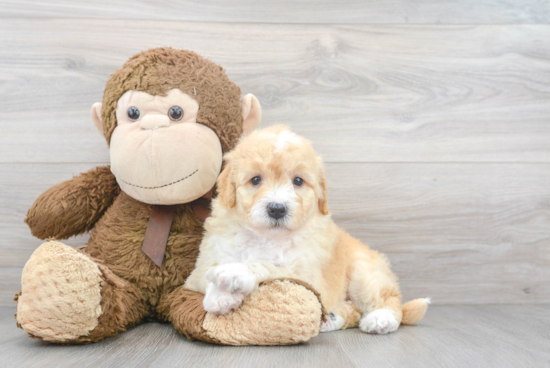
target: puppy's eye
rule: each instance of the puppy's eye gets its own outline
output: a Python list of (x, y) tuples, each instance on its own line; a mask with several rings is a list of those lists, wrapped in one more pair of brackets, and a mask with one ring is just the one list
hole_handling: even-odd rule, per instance
[(302, 186), (304, 182), (302, 178), (298, 177), (296, 177), (295, 179), (294, 177), (293, 184), (297, 186)]
[(256, 176), (251, 179), (251, 183), (254, 185), (256, 185), (260, 184), (261, 180), (261, 177), (260, 176)]
[(184, 114), (182, 108), (178, 106), (174, 106), (170, 108), (168, 114), (170, 119), (174, 121), (176, 121), (181, 120)]
[(133, 106), (129, 108), (128, 109), (127, 114), (129, 119), (133, 121), (137, 121), (138, 120), (140, 116), (140, 112), (138, 108), (134, 106)]

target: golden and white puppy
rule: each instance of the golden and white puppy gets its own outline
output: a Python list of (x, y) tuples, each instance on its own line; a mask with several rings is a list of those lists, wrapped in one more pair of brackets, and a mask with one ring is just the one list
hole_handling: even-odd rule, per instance
[(395, 331), (400, 324), (413, 324), (422, 319), (430, 299), (417, 299), (402, 306), (397, 278), (391, 271), (385, 256), (367, 247), (338, 228), (331, 218), (327, 204), (327, 187), (322, 161), (307, 140), (293, 133), (285, 126), (280, 125), (256, 131), (242, 139), (235, 150), (226, 155), (226, 166), (218, 178), (218, 197), (213, 202), (212, 216), (205, 223), (206, 230), (195, 269), (186, 281), (185, 287), (205, 294), (203, 305), (206, 311), (218, 314), (225, 314), (238, 307), (246, 296), (256, 290), (262, 281), (279, 278), (296, 278), (311, 284), (320, 294), (323, 305), (331, 314), (321, 327), (321, 331), (329, 331), (358, 325), (365, 332), (383, 334)]

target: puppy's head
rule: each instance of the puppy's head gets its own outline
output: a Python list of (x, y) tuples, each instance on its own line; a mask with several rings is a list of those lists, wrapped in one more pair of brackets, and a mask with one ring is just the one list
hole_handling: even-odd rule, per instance
[(218, 204), (230, 210), (249, 226), (264, 235), (275, 235), (298, 229), (314, 216), (328, 215), (326, 179), (321, 158), (317, 155), (307, 140), (290, 131), (287, 126), (279, 125), (262, 130), (258, 130), (243, 138), (235, 149), (225, 156), (226, 165), (218, 179)]

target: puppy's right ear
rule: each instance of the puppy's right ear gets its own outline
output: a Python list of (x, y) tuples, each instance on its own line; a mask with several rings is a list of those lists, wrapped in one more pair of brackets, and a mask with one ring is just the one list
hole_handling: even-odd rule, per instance
[(219, 202), (223, 207), (230, 209), (236, 206), (236, 187), (233, 181), (233, 160), (230, 155), (226, 155), (225, 159), (227, 164), (219, 176), (217, 182), (217, 187)]
[(328, 203), (328, 193), (327, 182), (324, 168), (321, 166), (319, 174), (319, 180), (320, 192), (318, 200), (318, 204), (320, 212), (324, 215), (328, 215), (329, 214)]

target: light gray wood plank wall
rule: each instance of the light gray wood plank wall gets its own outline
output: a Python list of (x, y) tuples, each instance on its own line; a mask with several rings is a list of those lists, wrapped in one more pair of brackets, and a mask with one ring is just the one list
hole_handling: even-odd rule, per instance
[(57, 0), (53, 1), (35, 0), (3, 0), (0, 13), (0, 17), (51, 18), (101, 18), (124, 19), (152, 19), (182, 21), (232, 22), (245, 23), (312, 23), (333, 24), (337, 23), (358, 24), (489, 24), (516, 23), (548, 23), (550, 19), (550, 3), (545, 0), (522, 0), (518, 1), (502, 0), (393, 0), (389, 1), (371, 0), (228, 0), (190, 0), (163, 2), (157, 2), (142, 0), (105, 0), (85, 1)]
[[(52, 185), (109, 160), (107, 147), (89, 119), (90, 104), (100, 100), (107, 76), (137, 51), (163, 45), (192, 49), (224, 66), (230, 76), (244, 91), (258, 95), (264, 109), (264, 126), (283, 122), (311, 140), (327, 162), (330, 204), (336, 221), (355, 236), (387, 254), (400, 278), (405, 298), (431, 296), (440, 304), (521, 303), (550, 303), (550, 81), (550, 30), (547, 1), (454, 1), (384, 2), (364, 1), (286, 2), (186, 2), (162, 3), (115, 1), (91, 2), (45, 1), (0, 1), (0, 131), (0, 305), (14, 305), (10, 299), (18, 289), (22, 266), (41, 241), (32, 237), (22, 219), (35, 198)], [(86, 236), (68, 240), (71, 245), (84, 245)], [(376, 23), (409, 23), (417, 25), (380, 24)]]
[(468, 26), (333, 26), (196, 23), (148, 21), (144, 22), (104, 20), (9, 20), (0, 21), (0, 34), (12, 35), (0, 40), (0, 73), (5, 76), (1, 87), (0, 120), (18, 124), (5, 124), (0, 139), (0, 146), (5, 147), (0, 162), (86, 162), (109, 161), (105, 142), (96, 132), (88, 113), (93, 102), (100, 101), (106, 78), (130, 56), (142, 50), (162, 45), (193, 49), (221, 64), (243, 91), (257, 95), (264, 107), (264, 125), (287, 122), (298, 132), (314, 141), (327, 162), (550, 162), (550, 25)]
[[(548, 225), (550, 218), (550, 194), (548, 190), (550, 179), (550, 164), (509, 164), (341, 163), (329, 163), (327, 167), (330, 208), (336, 222), (354, 236), (388, 255), (400, 280), (405, 299), (430, 296), (439, 304), (528, 303), (542, 303), (550, 299), (550, 255)], [(27, 209), (41, 192), (54, 184), (95, 166), (94, 164), (0, 164), (0, 216), (2, 240), (0, 244), (0, 269), (5, 270), (7, 279), (1, 279), (0, 304), (10, 304), (14, 293), (19, 292), (19, 276), (25, 263), (41, 241), (32, 237), (23, 220)], [(87, 235), (66, 242), (74, 246), (86, 244)]]

